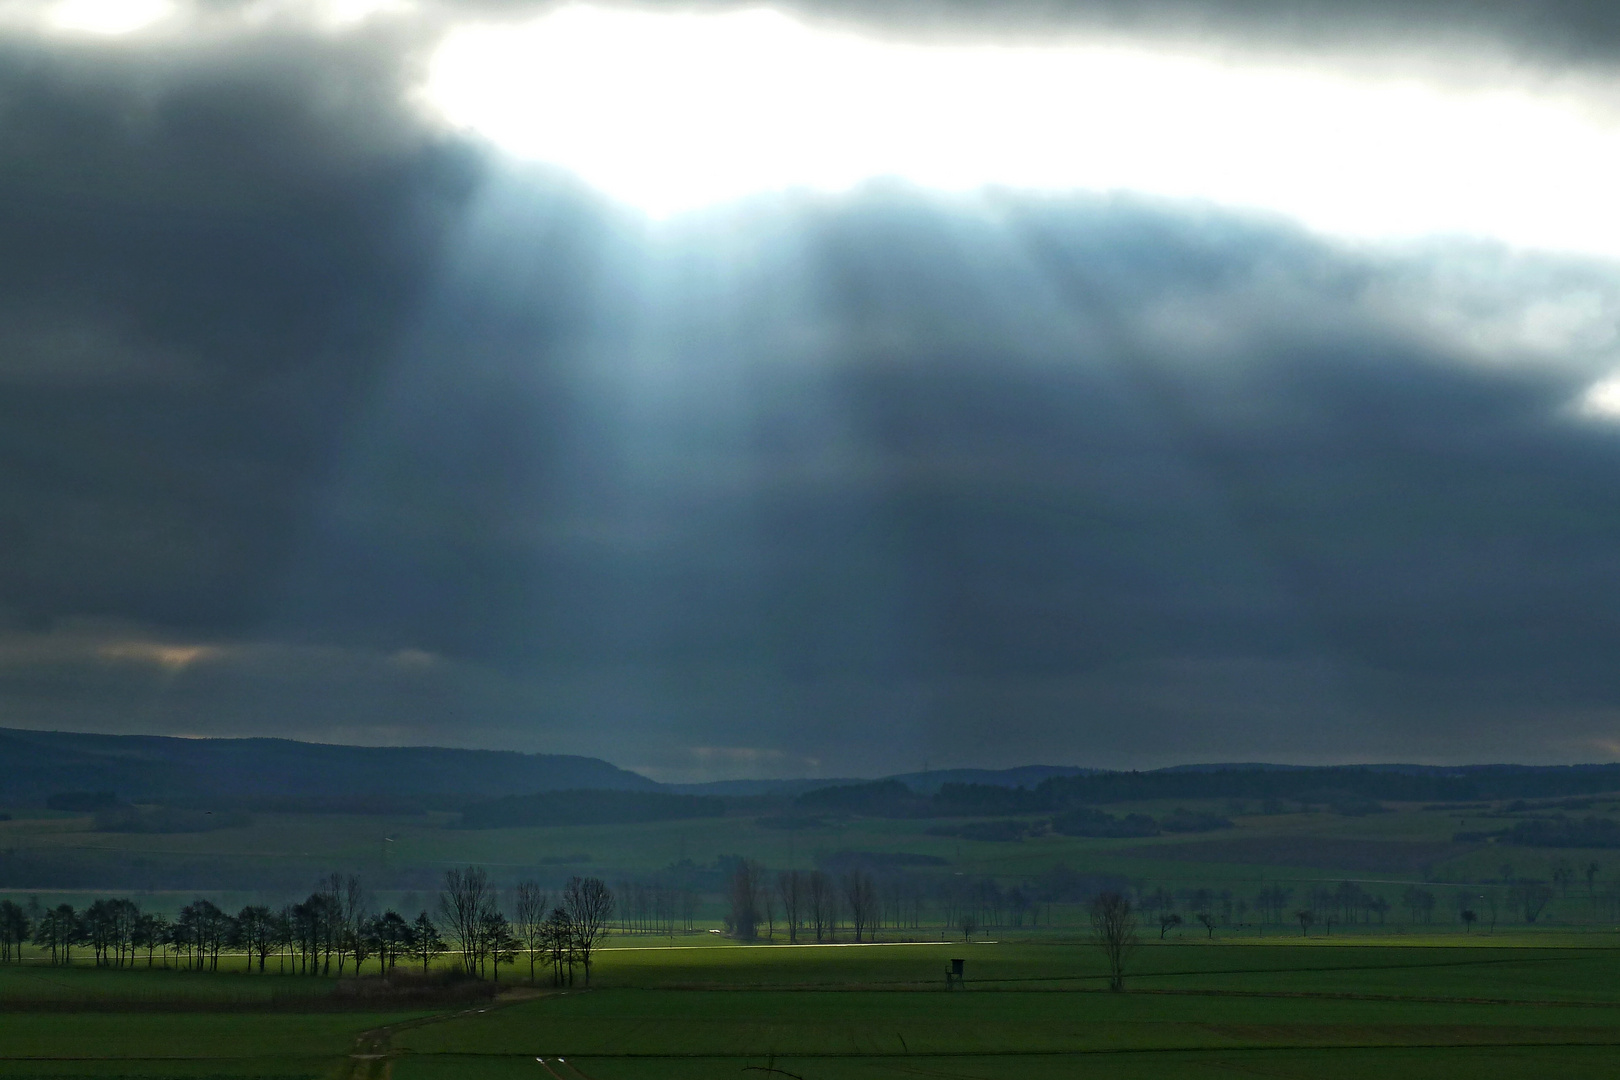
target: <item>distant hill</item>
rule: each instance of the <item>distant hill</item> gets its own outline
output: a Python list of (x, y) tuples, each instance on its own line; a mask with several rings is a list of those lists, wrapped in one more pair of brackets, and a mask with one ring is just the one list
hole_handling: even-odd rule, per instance
[(1138, 800), (1214, 798), (1261, 799), (1274, 798), (1333, 804), (1349, 799), (1444, 802), (1569, 796), (1620, 790), (1620, 764), (1556, 766), (1484, 765), (1454, 766), (1374, 765), (1303, 767), (1237, 764), (1224, 766), (1179, 767), (1148, 772), (1112, 772), (1047, 780), (1038, 789), (1056, 808)]
[[(392, 812), (465, 809), (474, 804), (548, 792), (593, 791), (664, 793), (656, 817), (693, 808), (675, 796), (706, 796), (703, 813), (716, 812), (722, 800), (793, 800), (801, 810), (883, 816), (990, 816), (1065, 812), (1078, 807), (1136, 800), (1191, 799), (1281, 799), (1349, 807), (1389, 801), (1445, 801), (1573, 796), (1620, 789), (1620, 765), (1530, 766), (1504, 765), (1430, 766), (1398, 764), (1316, 767), (1256, 763), (1192, 764), (1145, 772), (1118, 772), (1071, 766), (1032, 765), (1006, 769), (952, 769), (900, 774), (878, 781), (851, 779), (744, 780), (665, 785), (597, 758), (436, 747), (361, 747), (265, 738), (172, 738), (0, 729), (0, 808), (82, 804), (89, 810), (101, 806), (95, 794), (106, 793), (108, 806), (151, 801), (178, 808), (275, 811)], [(522, 814), (515, 803), (478, 809), (467, 824)], [(654, 811), (633, 800), (606, 800), (644, 815)]]
[(1104, 771), (1092, 768), (1069, 766), (1030, 765), (998, 770), (966, 768), (935, 770), (897, 775), (893, 777), (919, 793), (932, 794), (947, 784), (971, 784), (1001, 787), (1033, 787), (1050, 778), (1094, 775)]
[[(932, 794), (946, 784), (976, 784), (1000, 787), (1032, 787), (1049, 778), (1092, 775), (1105, 770), (1072, 766), (1030, 765), (998, 770), (967, 768), (934, 770), (896, 775), (880, 779), (900, 781), (917, 793)], [(871, 783), (867, 778), (838, 778), (750, 779), (664, 785), (671, 792), (739, 797), (770, 795), (792, 797), (814, 790)]]
[(391, 810), (458, 808), (471, 802), (552, 790), (589, 789), (660, 791), (656, 782), (596, 758), (433, 747), (358, 747), (262, 738), (236, 739), (106, 735), (0, 729), (0, 806), (43, 806), (50, 795), (68, 792), (110, 792), (122, 801), (161, 801), (174, 805), (202, 804), (262, 809)]
[(667, 783), (663, 789), (674, 793), (742, 798), (760, 796), (778, 796), (789, 797), (820, 788), (863, 783), (859, 778), (837, 778), (821, 779), (794, 778), (790, 779), (747, 779), (715, 781), (698, 783)]
[(1195, 799), (1259, 800), (1261, 812), (1283, 812), (1285, 804), (1326, 805), (1343, 814), (1375, 813), (1383, 800), (1402, 802), (1449, 802), (1566, 797), (1620, 791), (1620, 764), (1564, 766), (1369, 766), (1283, 767), (1243, 765), (1172, 768), (1148, 772), (1082, 772), (1050, 775), (1031, 787), (968, 782), (943, 783), (929, 795), (896, 777), (809, 790), (795, 797), (794, 804), (801, 811), (878, 817), (923, 817), (1010, 816), (1049, 813), (1064, 814), (1101, 804), (1150, 800)]

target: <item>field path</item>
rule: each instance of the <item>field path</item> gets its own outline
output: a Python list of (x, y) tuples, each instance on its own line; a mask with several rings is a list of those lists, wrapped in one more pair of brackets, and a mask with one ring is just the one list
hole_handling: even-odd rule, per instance
[(392, 1037), (397, 1032), (484, 1013), (548, 996), (547, 992), (528, 988), (519, 988), (502, 993), (496, 1000), (476, 1007), (414, 1018), (364, 1031), (357, 1037), (343, 1080), (391, 1080), (393, 1059), (396, 1055), (391, 1046)]

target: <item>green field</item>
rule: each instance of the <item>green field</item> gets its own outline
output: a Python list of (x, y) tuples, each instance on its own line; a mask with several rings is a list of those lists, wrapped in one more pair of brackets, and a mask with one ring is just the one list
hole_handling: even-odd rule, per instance
[[(249, 825), (191, 834), (98, 833), (83, 815), (24, 815), (0, 823), (0, 871), (77, 884), (0, 890), (18, 903), (87, 905), (95, 897), (133, 894), (145, 909), (171, 912), (200, 895), (226, 908), (296, 901), (329, 871), (361, 874), (378, 908), (433, 909), (445, 868), (478, 863), (504, 893), (523, 876), (554, 886), (570, 873), (598, 874), (614, 887), (680, 873), (700, 882), (688, 933), (614, 933), (594, 966), (593, 987), (525, 986), (526, 963), (502, 969), (500, 998), (408, 1002), (360, 991), (383, 983), (302, 976), (249, 973), (242, 955), (224, 954), (218, 973), (94, 969), (82, 950), (73, 967), (50, 967), (32, 946), (22, 964), (0, 965), (0, 1076), (350, 1080), (531, 1077), (537, 1080), (842, 1080), (846, 1078), (1161, 1077), (1433, 1078), (1612, 1077), (1620, 1060), (1620, 858), (1615, 852), (1526, 848), (1456, 839), (1456, 834), (1502, 826), (1511, 816), (1405, 804), (1360, 817), (1321, 811), (1246, 815), (1225, 804), (1187, 805), (1233, 817), (1234, 828), (1133, 839), (1088, 839), (1048, 834), (1009, 843), (938, 835), (951, 820), (830, 818), (787, 830), (742, 810), (717, 819), (571, 828), (455, 829), (446, 815), (256, 814)], [(779, 921), (771, 943), (744, 946), (719, 936), (721, 867), (731, 855), (757, 859), (771, 870), (817, 867), (846, 852), (900, 853), (928, 896), (915, 916), (885, 921), (874, 944), (853, 944), (847, 922), (835, 930), (837, 944), (785, 946)], [(984, 917), (969, 944), (948, 899), (953, 883), (1029, 891), (1058, 865), (1170, 905), (1144, 912), (1123, 995), (1107, 992), (1100, 951), (1087, 941), (1084, 903), (1048, 899), (1014, 917)], [(1541, 881), (1548, 900), (1532, 924), (1513, 908), (1513, 881)], [(1332, 922), (1326, 896), (1353, 885), (1364, 905)], [(1270, 921), (1259, 916), (1257, 893), (1285, 886), (1293, 899)], [(947, 992), (942, 974), (953, 957), (967, 960), (967, 988)], [(1432, 893), (1434, 910), (1420, 919), (1402, 907), (1405, 891)], [(1323, 917), (1303, 936), (1292, 911), (1316, 903)], [(1161, 938), (1152, 911), (1174, 909), (1185, 919)], [(1139, 803), (1110, 809), (1164, 815), (1175, 806)], [(1461, 905), (1478, 908), (1477, 926), (1458, 922)], [(1194, 921), (1197, 910), (1217, 912), (1212, 931)]]
[[(199, 833), (159, 834), (97, 832), (87, 816), (22, 816), (0, 823), (0, 895), (69, 899), (112, 892), (166, 898), (155, 906), (176, 906), (199, 894), (215, 897), (226, 907), (301, 894), (318, 877), (333, 870), (362, 873), (375, 891), (404, 906), (430, 902), (444, 868), (475, 862), (504, 882), (527, 876), (555, 882), (573, 873), (589, 873), (613, 882), (651, 877), (678, 863), (703, 868), (726, 856), (747, 856), (773, 869), (814, 867), (819, 859), (840, 851), (904, 853), (940, 861), (952, 874), (987, 875), (1009, 884), (1061, 863), (1090, 874), (1117, 875), (1136, 886), (1203, 887), (1249, 895), (1265, 881), (1301, 886), (1350, 880), (1395, 898), (1406, 884), (1422, 884), (1444, 894), (1513, 877), (1550, 881), (1559, 863), (1601, 865), (1596, 892), (1610, 896), (1599, 918), (1592, 883), (1578, 877), (1547, 909), (1547, 922), (1620, 925), (1620, 856), (1611, 850), (1524, 848), (1455, 840), (1457, 834), (1511, 824), (1506, 817), (1414, 805), (1392, 805), (1389, 812), (1353, 817), (1332, 813), (1236, 814), (1231, 830), (1130, 839), (1090, 839), (1048, 834), (1010, 843), (935, 835), (956, 820), (833, 818), (794, 830), (767, 827), (768, 817), (737, 811), (722, 818), (623, 825), (467, 830), (450, 827), (452, 815), (255, 814), (247, 826)], [(1168, 814), (1169, 803), (1111, 805), (1115, 813)], [(1227, 814), (1225, 803), (1188, 801), (1189, 808)], [(1620, 803), (1606, 797), (1597, 809), (1618, 814)]]
[[(863, 1077), (1137, 1077), (1175, 1069), (1188, 1076), (1520, 1076), (1554, 1071), (1573, 1076), (1610, 1076), (1620, 1040), (1620, 940), (1583, 948), (1545, 948), (1530, 944), (1465, 948), (1422, 944), (1145, 946), (1134, 956), (1128, 993), (1107, 994), (1091, 947), (1057, 943), (919, 947), (673, 950), (609, 953), (594, 991), (545, 998), (401, 1032), (391, 1040), (399, 1078), (538, 1076), (542, 1056), (560, 1076), (577, 1075), (550, 1060), (560, 1057), (591, 1080), (771, 1075), (771, 1067), (809, 1080)], [(966, 991), (946, 993), (940, 976), (950, 956), (965, 956), (971, 977)]]
[[(0, 970), (0, 1075), (128, 1077), (537, 1077), (543, 1080), (793, 1076), (816, 1080), (862, 1077), (1138, 1077), (1173, 1069), (1184, 1077), (1427, 1077), (1612, 1076), (1620, 1045), (1620, 936), (1590, 934), (1561, 943), (1556, 935), (1371, 939), (1144, 943), (1131, 957), (1126, 994), (1106, 993), (1097, 949), (1081, 941), (1039, 940), (937, 945), (614, 948), (601, 954), (591, 989), (512, 988), (493, 1004), (405, 1012), (348, 1011), (329, 999), (334, 980), (249, 975), (45, 968), (30, 964)], [(967, 959), (967, 989), (945, 991), (942, 974), (952, 956)]]

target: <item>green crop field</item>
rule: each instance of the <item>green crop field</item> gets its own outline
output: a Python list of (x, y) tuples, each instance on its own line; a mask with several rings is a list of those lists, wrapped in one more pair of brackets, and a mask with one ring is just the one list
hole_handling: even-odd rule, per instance
[[(371, 1078), (535, 1077), (544, 1080), (736, 1077), (740, 1080), (938, 1077), (1138, 1077), (1174, 1070), (1183, 1077), (1431, 1077), (1612, 1076), (1620, 1045), (1620, 935), (1459, 937), (1145, 942), (1130, 957), (1126, 993), (1107, 993), (1099, 950), (1084, 941), (1043, 940), (911, 945), (616, 947), (600, 953), (591, 988), (531, 989), (514, 976), (505, 996), (487, 1004), (409, 1011), (350, 1011), (330, 1000), (335, 980), (23, 966), (0, 972), (0, 1076)], [(942, 974), (953, 957), (966, 959), (967, 988), (946, 991)]]
[[(587, 872), (611, 881), (648, 876), (679, 862), (705, 867), (726, 856), (748, 856), (772, 868), (813, 867), (818, 859), (839, 851), (898, 853), (938, 860), (955, 872), (1016, 881), (1058, 864), (1157, 885), (1247, 889), (1259, 882), (1370, 881), (1397, 887), (1407, 883), (1469, 883), (1504, 878), (1504, 866), (1520, 877), (1548, 880), (1559, 861), (1602, 862), (1606, 884), (1620, 876), (1620, 860), (1606, 850), (1513, 848), (1454, 839), (1458, 835), (1504, 824), (1502, 819), (1410, 805), (1355, 818), (1327, 812), (1236, 815), (1233, 829), (1130, 839), (1079, 838), (1048, 833), (1009, 843), (938, 835), (937, 830), (961, 823), (953, 819), (827, 818), (795, 829), (769, 828), (768, 818), (739, 811), (714, 819), (631, 824), (465, 830), (452, 827), (454, 815), (257, 814), (244, 826), (197, 833), (124, 833), (95, 831), (88, 816), (21, 817), (0, 823), (0, 868), (21, 867), (12, 877), (38, 877), (55, 884), (36, 893), (67, 896), (121, 889), (155, 895), (172, 891), (178, 881), (239, 904), (263, 895), (295, 892), (331, 869), (360, 872), (377, 887), (404, 893), (430, 891), (444, 868), (469, 863), (487, 866), (498, 880), (533, 874), (547, 880)], [(1162, 803), (1129, 803), (1112, 806), (1113, 812), (1165, 814), (1174, 808)], [(1224, 813), (1223, 803), (1186, 801), (1190, 809)], [(0, 890), (14, 896), (30, 891), (11, 884)], [(173, 896), (177, 904), (191, 898), (184, 889)]]
[[(552, 890), (570, 874), (596, 874), (624, 893), (672, 877), (687, 882), (692, 909), (678, 921), (624, 915), (595, 959), (591, 986), (528, 986), (526, 960), (502, 968), (500, 996), (391, 997), (371, 958), (365, 979), (279, 975), (289, 960), (277, 952), (260, 975), (230, 948), (212, 973), (164, 970), (179, 957), (159, 951), (156, 968), (96, 969), (83, 945), (71, 965), (53, 965), (31, 944), (22, 963), (0, 964), (0, 1076), (358, 1080), (532, 1077), (536, 1080), (792, 1080), (1161, 1077), (1432, 1078), (1611, 1077), (1620, 1058), (1620, 860), (1612, 850), (1529, 848), (1466, 838), (1513, 822), (1507, 811), (1396, 805), (1361, 816), (1322, 811), (1245, 815), (1221, 802), (1113, 805), (1112, 812), (1230, 814), (1231, 828), (1111, 840), (1036, 832), (1009, 842), (948, 836), (956, 819), (808, 818), (792, 829), (741, 806), (719, 819), (573, 827), (458, 829), (451, 815), (256, 814), (244, 825), (186, 834), (101, 832), (82, 814), (24, 815), (0, 823), (0, 868), (57, 884), (0, 894), (35, 911), (122, 894), (169, 916), (200, 895), (227, 909), (294, 902), (330, 872), (360, 875), (376, 908), (433, 909), (447, 867), (480, 864), (509, 906), (515, 881), (533, 877)], [(834, 926), (835, 944), (786, 946), (781, 921), (758, 927), (768, 943), (743, 945), (721, 935), (726, 870), (740, 855), (774, 870), (834, 866), (841, 854), (896, 859), (890, 872), (913, 882), (919, 907), (886, 918), (857, 945), (850, 924)], [(1139, 943), (1127, 962), (1126, 992), (1112, 994), (1078, 894), (1040, 897), (1061, 867), (1092, 882), (1118, 882), (1139, 904)], [(943, 974), (953, 957), (966, 960), (966, 988), (947, 991)], [(1525, 881), (1542, 893), (1533, 921), (1522, 911)], [(964, 903), (983, 912), (970, 942), (963, 938)], [(1268, 887), (1289, 894), (1262, 917), (1259, 894)], [(1294, 910), (1315, 905), (1318, 919), (1303, 934)], [(1430, 911), (1411, 911), (1414, 890), (1429, 897)], [(1182, 916), (1161, 931), (1157, 911)], [(1013, 913), (1012, 894), (1036, 897)]]
[[(399, 1078), (586, 1076), (591, 1080), (786, 1075), (815, 1080), (861, 1077), (1137, 1077), (1174, 1069), (1187, 1076), (1503, 1077), (1542, 1074), (1608, 1076), (1620, 1048), (1620, 939), (1578, 947), (1548, 948), (1528, 941), (1510, 944), (1188, 944), (1143, 947), (1134, 955), (1126, 994), (1106, 993), (1098, 957), (1089, 945), (1054, 943), (855, 948), (731, 948), (609, 952), (599, 965), (596, 988), (546, 997), (402, 1031), (389, 1040)], [(968, 959), (968, 989), (946, 993), (941, 975), (952, 955)]]

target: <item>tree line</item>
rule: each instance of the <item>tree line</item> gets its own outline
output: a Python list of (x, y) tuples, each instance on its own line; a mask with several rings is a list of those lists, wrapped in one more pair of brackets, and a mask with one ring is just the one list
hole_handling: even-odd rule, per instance
[(427, 972), (441, 954), (454, 953), (456, 969), (468, 976), (498, 981), (501, 967), (527, 960), (531, 982), (546, 968), (555, 984), (572, 983), (578, 967), (589, 981), (593, 956), (608, 932), (615, 902), (613, 892), (599, 878), (573, 876), (554, 899), (535, 881), (520, 882), (512, 892), (511, 917), (505, 913), (484, 869), (471, 866), (447, 871), (437, 902), (437, 920), (425, 908), (412, 919), (391, 909), (379, 911), (358, 875), (331, 874), (303, 901), (282, 906), (248, 905), (233, 915), (201, 897), (181, 908), (172, 919), (160, 912), (144, 911), (129, 898), (98, 899), (81, 911), (66, 903), (44, 908), (0, 900), (0, 963), (21, 962), (25, 944), (36, 945), (52, 965), (68, 965), (89, 953), (97, 967), (124, 968), (142, 966), (217, 971), (222, 953), (245, 954), (249, 970), (267, 973), (273, 956), (278, 974), (329, 975), (360, 974), (373, 962), (378, 974), (390, 974), (402, 960)]
[[(1530, 767), (1514, 766), (1378, 769), (1358, 765), (1291, 769), (1229, 768), (1119, 772), (1050, 777), (1029, 788), (977, 783), (946, 783), (928, 795), (895, 778), (815, 789), (797, 796), (794, 804), (802, 811), (899, 818), (993, 816), (1066, 813), (1112, 803), (1185, 800), (1252, 800), (1328, 806), (1347, 813), (1364, 813), (1377, 808), (1378, 801), (1444, 803), (1557, 798), (1620, 791), (1620, 765)], [(1528, 832), (1528, 843), (1561, 844), (1572, 842), (1556, 834), (1573, 832), (1580, 843), (1620, 844), (1620, 826), (1575, 822)]]

